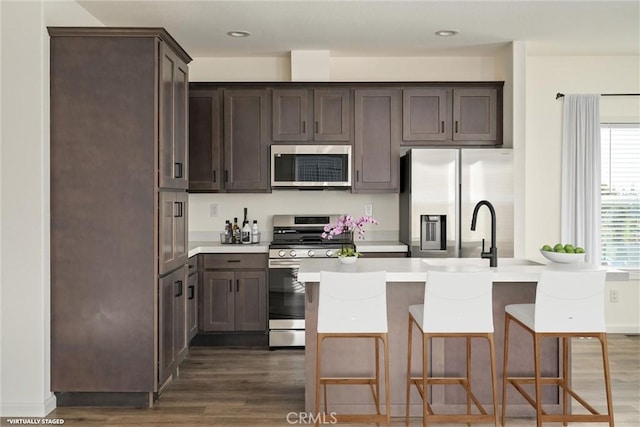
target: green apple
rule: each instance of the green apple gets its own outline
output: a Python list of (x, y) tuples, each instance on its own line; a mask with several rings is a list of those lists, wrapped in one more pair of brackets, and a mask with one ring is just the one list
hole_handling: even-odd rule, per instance
[(564, 247), (565, 251), (568, 252), (573, 252), (575, 248), (574, 247), (572, 244), (566, 244)]
[(560, 248), (554, 251), (557, 253), (566, 253), (566, 250), (564, 248)]
[(580, 247), (576, 247), (575, 249), (575, 253), (579, 254), (584, 253), (585, 253), (585, 252), (584, 248)]
[(572, 245), (571, 247), (567, 248), (565, 248), (565, 252), (567, 253), (571, 253), (571, 254), (575, 253), (575, 250)]
[(553, 251), (553, 248), (549, 245), (544, 245), (541, 249), (544, 251), (549, 251), (549, 252)]
[(564, 253), (564, 245), (560, 244), (562, 243), (557, 243), (553, 248), (553, 250), (556, 252), (558, 252), (562, 249)]

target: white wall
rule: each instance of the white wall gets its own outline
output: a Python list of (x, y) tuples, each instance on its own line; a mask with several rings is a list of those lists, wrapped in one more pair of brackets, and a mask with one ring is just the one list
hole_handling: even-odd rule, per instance
[[(544, 243), (557, 242), (560, 238), (560, 217), (561, 197), (560, 193), (562, 101), (554, 99), (557, 92), (568, 94), (589, 93), (640, 93), (640, 57), (539, 57), (527, 57), (526, 103), (525, 191), (527, 226), (525, 232), (525, 256), (539, 259), (538, 250)], [(640, 332), (640, 303), (638, 280), (628, 283), (607, 283), (608, 289), (619, 290), (619, 303), (607, 303), (607, 327), (610, 332)], [(601, 106), (601, 121), (623, 121), (640, 122), (640, 101), (637, 97), (629, 98), (602, 97)]]
[(0, 149), (0, 416), (44, 416), (55, 407), (55, 399), (50, 391), (50, 319), (49, 206), (49, 41), (46, 25), (98, 25), (99, 23), (73, 2), (50, 2), (44, 1), (4, 2), (0, 3), (1, 29), (1, 101), (0, 120), (2, 124)]

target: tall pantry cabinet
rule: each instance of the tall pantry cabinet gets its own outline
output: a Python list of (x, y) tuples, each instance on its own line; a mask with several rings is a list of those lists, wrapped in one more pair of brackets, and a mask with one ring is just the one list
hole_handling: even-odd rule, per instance
[(59, 405), (93, 404), (148, 405), (172, 376), (187, 350), (186, 325), (187, 253), (188, 63), (192, 59), (163, 28), (72, 28), (50, 27), (51, 182), (51, 389), (56, 393)]

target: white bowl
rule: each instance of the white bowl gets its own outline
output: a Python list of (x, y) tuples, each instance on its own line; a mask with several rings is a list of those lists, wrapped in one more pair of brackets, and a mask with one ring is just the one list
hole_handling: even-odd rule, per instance
[(540, 249), (540, 252), (544, 257), (553, 262), (560, 263), (573, 263), (584, 262), (585, 257), (586, 253), (566, 253), (547, 251)]
[(339, 256), (339, 261), (344, 264), (352, 264), (356, 262), (358, 258), (359, 257), (353, 256), (349, 257), (343, 256)]

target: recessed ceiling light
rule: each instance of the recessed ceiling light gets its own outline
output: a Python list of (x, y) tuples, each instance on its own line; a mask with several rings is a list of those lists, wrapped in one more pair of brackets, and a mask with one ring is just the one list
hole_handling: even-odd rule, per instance
[(231, 37), (241, 38), (250, 36), (252, 34), (251, 33), (247, 31), (237, 30), (235, 31), (231, 31), (227, 32), (227, 35)]
[(457, 30), (440, 30), (435, 32), (436, 35), (445, 37), (457, 35), (459, 34), (459, 31)]

